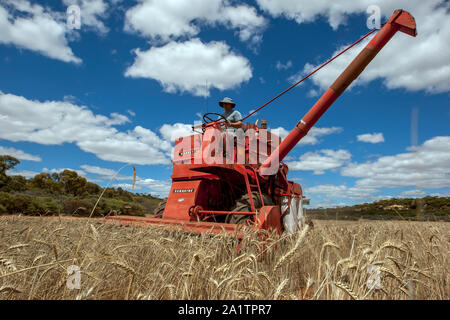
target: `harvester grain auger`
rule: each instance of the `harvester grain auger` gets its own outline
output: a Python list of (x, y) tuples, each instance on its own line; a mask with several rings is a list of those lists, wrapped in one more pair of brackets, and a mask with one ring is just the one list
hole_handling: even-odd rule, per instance
[[(108, 217), (108, 219), (124, 224), (143, 225), (163, 225), (182, 228), (187, 231), (220, 233), (224, 231), (238, 236), (241, 229), (263, 229), (280, 233), (284, 231), (295, 232), (304, 223), (303, 218), (305, 199), (300, 184), (287, 180), (288, 168), (282, 161), (333, 103), (359, 75), (397, 31), (416, 37), (416, 27), (414, 18), (406, 11), (396, 10), (392, 16), (294, 128), (283, 141), (276, 135), (266, 131), (265, 121), (259, 126), (249, 123), (244, 125), (245, 130), (232, 132), (226, 131), (227, 123), (217, 114), (204, 114), (204, 124), (193, 128), (196, 134), (175, 140), (173, 165), (172, 184), (166, 204), (160, 207), (161, 214), (155, 218), (122, 217)], [(263, 107), (292, 88), (291, 87), (261, 107)], [(356, 44), (375, 30), (371, 32), (352, 45)]]

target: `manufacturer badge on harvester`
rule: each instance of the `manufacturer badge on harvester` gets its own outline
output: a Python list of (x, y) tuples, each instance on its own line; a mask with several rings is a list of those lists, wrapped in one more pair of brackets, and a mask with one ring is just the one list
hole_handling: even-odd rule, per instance
[(190, 193), (194, 192), (194, 191), (193, 187), (192, 189), (175, 189), (174, 188), (173, 193)]
[(193, 150), (181, 152), (180, 151), (179, 156), (187, 155), (196, 153), (197, 151), (198, 153), (198, 149)]

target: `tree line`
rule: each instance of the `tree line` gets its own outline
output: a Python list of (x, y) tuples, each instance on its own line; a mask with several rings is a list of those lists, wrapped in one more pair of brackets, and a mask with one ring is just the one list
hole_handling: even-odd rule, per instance
[(360, 218), (382, 220), (400, 219), (417, 220), (441, 220), (450, 221), (450, 197), (427, 196), (422, 198), (394, 198), (349, 206), (330, 208), (324, 208), (308, 209), (307, 214), (314, 219), (327, 219), (350, 220), (356, 220)]
[[(40, 173), (29, 179), (19, 175), (10, 175), (6, 173), (20, 163), (19, 159), (9, 155), (1, 155), (0, 160), (0, 214), (35, 214), (39, 215), (64, 214), (86, 216), (90, 214), (98, 198), (103, 191), (102, 187), (90, 181), (71, 170), (67, 170), (57, 173)], [(99, 216), (105, 215), (112, 211), (120, 212), (123, 214), (143, 216), (147, 213), (151, 213), (161, 200), (150, 195), (141, 193), (135, 194), (118, 187), (119, 188), (106, 188), (102, 197), (93, 214)]]

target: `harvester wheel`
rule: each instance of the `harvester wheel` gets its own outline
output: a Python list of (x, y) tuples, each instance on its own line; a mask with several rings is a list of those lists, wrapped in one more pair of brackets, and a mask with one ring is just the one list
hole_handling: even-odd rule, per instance
[[(233, 214), (227, 216), (226, 221), (227, 223), (236, 224), (244, 224), (246, 225), (254, 222), (254, 216), (244, 215), (239, 215)], [(249, 195), (245, 193), (236, 203), (236, 204), (231, 211), (240, 212), (247, 212), (251, 211), (251, 206), (250, 204)], [(253, 190), (252, 195), (253, 200), (256, 210), (262, 207), (260, 199), (259, 193)], [(263, 194), (264, 205), (272, 205), (273, 203), (269, 196), (265, 194)]]
[(167, 201), (167, 199), (163, 199), (159, 204), (158, 207), (154, 209), (153, 214), (158, 217), (162, 217), (162, 215), (164, 211)]

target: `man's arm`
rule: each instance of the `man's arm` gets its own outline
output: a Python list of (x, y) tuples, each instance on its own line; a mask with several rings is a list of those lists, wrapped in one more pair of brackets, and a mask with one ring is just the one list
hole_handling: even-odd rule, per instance
[(231, 124), (229, 125), (235, 128), (241, 128), (242, 126), (242, 122), (240, 119), (239, 121), (229, 123)]
[(238, 110), (234, 111), (233, 118), (229, 125), (235, 128), (241, 128), (242, 126), (242, 116)]

